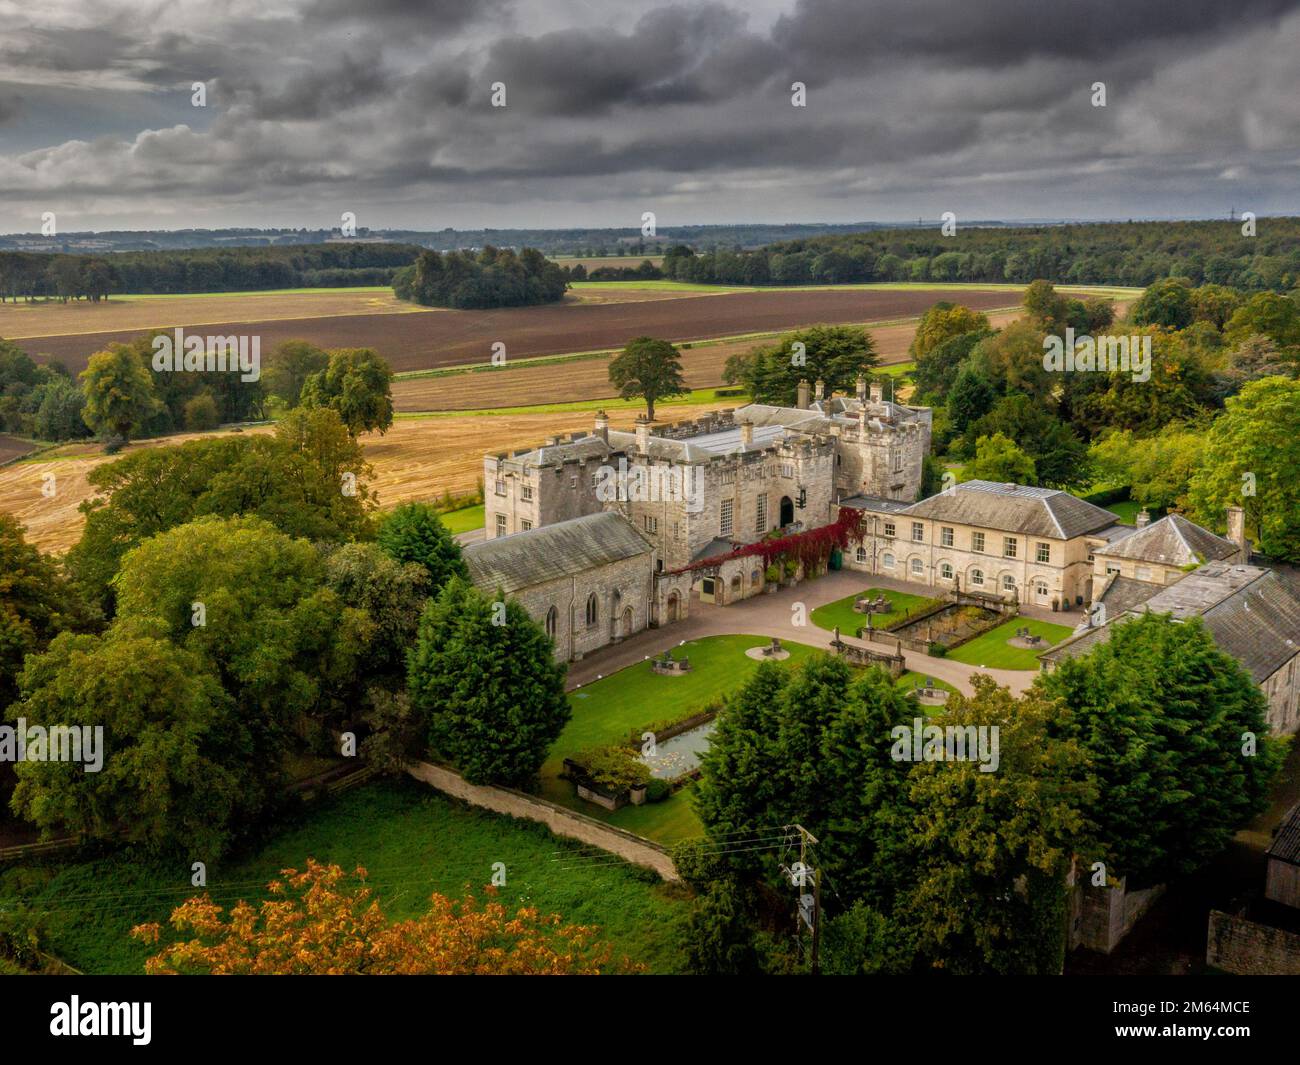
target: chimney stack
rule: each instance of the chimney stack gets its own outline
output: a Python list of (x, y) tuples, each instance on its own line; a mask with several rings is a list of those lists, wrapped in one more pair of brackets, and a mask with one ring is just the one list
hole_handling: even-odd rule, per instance
[(806, 379), (802, 379), (798, 382), (797, 389), (797, 400), (796, 405), (799, 410), (808, 409), (810, 399), (809, 384)]
[(856, 396), (859, 401), (865, 403), (867, 395), (867, 382), (864, 374), (859, 374), (856, 380)]
[(752, 422), (742, 422), (740, 426), (741, 440), (742, 446), (747, 447), (753, 444), (753, 426)]
[(815, 393), (816, 399), (819, 403), (825, 399), (825, 383), (823, 379), (818, 378), (815, 383)]
[(878, 382), (873, 382), (870, 389), (871, 401), (879, 405), (883, 400), (883, 385)]
[(1244, 508), (1237, 506), (1228, 506), (1227, 511), (1227, 538), (1238, 545), (1239, 553), (1239, 563), (1250, 563), (1252, 551), (1252, 546), (1245, 533), (1245, 521)]
[(598, 410), (595, 415), (594, 434), (607, 444), (608, 442), (609, 419), (606, 412), (602, 410)]
[(650, 423), (644, 414), (637, 418), (635, 426), (636, 444), (638, 451), (644, 454), (648, 452), (649, 439), (650, 433)]
[(1150, 522), (1150, 513), (1144, 506), (1137, 515), (1135, 521), (1136, 527), (1140, 529), (1146, 527)]

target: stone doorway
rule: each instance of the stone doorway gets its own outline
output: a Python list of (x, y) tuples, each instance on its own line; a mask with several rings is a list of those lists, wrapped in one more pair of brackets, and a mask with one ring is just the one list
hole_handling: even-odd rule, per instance
[(780, 525), (783, 527), (793, 524), (795, 508), (792, 499), (787, 496), (783, 496), (779, 505), (779, 515)]

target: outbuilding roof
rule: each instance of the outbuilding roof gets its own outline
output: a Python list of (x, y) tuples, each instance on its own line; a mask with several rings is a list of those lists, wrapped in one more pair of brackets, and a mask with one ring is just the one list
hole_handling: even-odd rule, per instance
[(653, 552), (652, 545), (622, 516), (613, 512), (602, 512), (466, 545), (461, 550), (473, 583), (482, 591), (493, 594), (499, 589), (506, 594), (554, 580), (588, 572), (598, 567)]

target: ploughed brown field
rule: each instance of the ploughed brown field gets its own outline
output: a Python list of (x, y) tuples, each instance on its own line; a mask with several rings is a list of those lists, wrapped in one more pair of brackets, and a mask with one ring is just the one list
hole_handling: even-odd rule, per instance
[[(472, 491), (482, 474), (484, 453), (531, 447), (554, 435), (593, 428), (593, 414), (589, 411), (541, 414), (444, 416), (397, 421), (386, 435), (368, 434), (361, 437), (367, 459), (376, 471), (368, 483), (377, 490), (381, 507), (387, 508), (408, 500), (432, 500), (448, 489), (453, 493)], [(31, 461), (0, 467), (0, 510), (14, 515), (27, 529), (27, 539), (46, 551), (62, 553), (79, 540), (84, 519), (77, 506), (93, 493), (86, 477), (93, 468), (115, 457), (104, 455), (99, 444), (68, 444)], [(709, 405), (660, 405), (655, 412), (660, 422), (686, 420), (735, 403), (717, 403)], [(128, 450), (169, 445), (214, 434), (183, 434), (132, 444)], [(610, 411), (611, 425), (630, 429), (639, 412), (636, 408)], [(55, 474), (53, 497), (42, 494), (46, 473)], [(270, 432), (269, 426), (245, 431)]]
[[(398, 379), (391, 388), (397, 411), (470, 410), (604, 399), (616, 394), (608, 379), (609, 356), (542, 365), (524, 365), (438, 377)], [(713, 343), (680, 351), (684, 379), (691, 390), (722, 385), (722, 372), (727, 358), (734, 353), (747, 351), (770, 341), (751, 339)], [(908, 349), (916, 330), (916, 320), (898, 324), (868, 327), (883, 366), (908, 361)], [(1018, 309), (990, 313), (990, 324), (998, 329), (1019, 316)]]
[(25, 454), (35, 449), (35, 445), (11, 436), (0, 434), (0, 462), (4, 462)]
[[(717, 294), (689, 293), (671, 298), (599, 303), (580, 301), (539, 307), (478, 311), (439, 310), (422, 313), (365, 313), (286, 319), (203, 321), (205, 335), (260, 335), (263, 354), (286, 339), (303, 339), (325, 348), (372, 347), (398, 372), (489, 361), (495, 341), (505, 343), (507, 359), (618, 348), (637, 335), (652, 335), (675, 341), (774, 331), (819, 323), (856, 323), (917, 315), (941, 299), (950, 299), (979, 310), (1004, 308), (1019, 302), (1015, 292), (964, 288), (951, 290), (771, 290)], [(84, 368), (89, 355), (113, 341), (125, 341), (140, 333), (140, 328), (120, 328), (108, 331), (44, 336), (19, 344), (33, 354), (60, 359), (75, 373)], [(198, 325), (188, 308), (179, 319), (160, 317), (156, 322), (173, 326)], [(161, 305), (153, 309), (159, 317), (178, 314)]]

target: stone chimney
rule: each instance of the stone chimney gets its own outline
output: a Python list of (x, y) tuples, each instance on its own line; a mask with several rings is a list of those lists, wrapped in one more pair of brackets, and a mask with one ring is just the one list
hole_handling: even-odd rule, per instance
[(649, 441), (650, 437), (650, 423), (645, 415), (640, 415), (637, 419), (635, 424), (636, 444), (638, 451), (644, 454), (648, 452)]
[(818, 378), (815, 383), (815, 399), (820, 402), (825, 399), (825, 383), (823, 379)]
[(1141, 529), (1150, 524), (1150, 513), (1144, 506), (1136, 516), (1135, 523), (1137, 528)]
[(867, 382), (864, 375), (859, 374), (856, 380), (856, 398), (861, 402), (865, 402), (867, 395)]
[(1237, 506), (1228, 506), (1227, 511), (1227, 538), (1238, 546), (1239, 563), (1249, 563), (1252, 552), (1252, 546), (1245, 533), (1245, 521), (1244, 508)]
[(871, 401), (879, 405), (883, 400), (883, 385), (878, 382), (873, 382), (870, 389)]
[(796, 405), (798, 409), (808, 409), (810, 402), (809, 382), (805, 379), (801, 379), (798, 383), (797, 388), (797, 398)]
[(743, 446), (747, 447), (753, 444), (753, 426), (752, 422), (742, 422), (740, 426), (741, 442)]
[(602, 410), (598, 410), (595, 415), (594, 430), (594, 435), (598, 437), (608, 444), (609, 419), (606, 412)]

